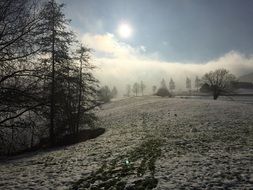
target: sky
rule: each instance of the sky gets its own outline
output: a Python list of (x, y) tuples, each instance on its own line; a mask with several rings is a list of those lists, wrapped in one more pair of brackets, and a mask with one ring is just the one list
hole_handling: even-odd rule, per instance
[[(74, 31), (78, 32), (80, 40), (90, 47), (94, 49), (94, 61), (100, 68), (97, 74), (103, 82), (117, 85), (117, 82), (127, 80), (131, 83), (137, 80), (145, 80), (149, 82), (158, 83), (161, 78), (168, 80), (173, 77), (178, 83), (178, 88), (183, 88), (183, 83), (180, 79), (187, 77), (201, 76), (203, 73), (216, 68), (227, 68), (237, 76), (253, 72), (253, 26), (252, 22), (253, 14), (253, 0), (136, 0), (57, 0), (66, 4), (64, 11), (67, 18), (71, 19), (71, 26)], [(132, 31), (128, 38), (118, 32), (118, 29), (124, 22)]]

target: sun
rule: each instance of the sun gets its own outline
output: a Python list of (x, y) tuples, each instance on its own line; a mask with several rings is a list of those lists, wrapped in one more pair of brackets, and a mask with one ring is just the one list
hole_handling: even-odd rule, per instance
[(132, 28), (129, 24), (125, 23), (121, 23), (118, 28), (118, 34), (121, 35), (119, 36), (123, 38), (127, 38), (131, 37), (133, 30), (132, 32)]

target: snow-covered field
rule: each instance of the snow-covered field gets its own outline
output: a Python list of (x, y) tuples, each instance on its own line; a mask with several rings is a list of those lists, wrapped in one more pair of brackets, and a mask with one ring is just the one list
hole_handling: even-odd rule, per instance
[(253, 105), (240, 103), (232, 101), (221, 101), (171, 98), (171, 99), (155, 97), (138, 97), (115, 101), (105, 105), (97, 113), (100, 119), (96, 126), (107, 129), (104, 134), (94, 139), (74, 145), (47, 151), (39, 151), (35, 153), (18, 156), (8, 161), (0, 161), (0, 189), (130, 189), (213, 189), (253, 189)]

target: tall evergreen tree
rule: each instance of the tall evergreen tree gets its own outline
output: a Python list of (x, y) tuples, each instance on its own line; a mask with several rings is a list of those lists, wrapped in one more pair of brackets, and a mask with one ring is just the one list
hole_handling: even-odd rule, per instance
[[(63, 5), (59, 4), (54, 0), (49, 0), (42, 4), (32, 3), (39, 1), (27, 0), (2, 0), (0, 4), (0, 96), (0, 155), (3, 147), (19, 147), (19, 151), (29, 144), (27, 139), (31, 139), (31, 146), (38, 143), (42, 137), (50, 136), (51, 145), (58, 139), (69, 133), (77, 133), (81, 124), (92, 125), (96, 118), (92, 110), (94, 107), (98, 106), (97, 95), (98, 82), (90, 71), (95, 68), (89, 62), (89, 49), (83, 47), (75, 54), (69, 50), (75, 49), (75, 42), (73, 33), (68, 28), (68, 21), (65, 17), (62, 11)], [(15, 145), (12, 142), (19, 140)], [(78, 62), (80, 62), (80, 66), (78, 68)]]
[(89, 111), (99, 105), (97, 94), (98, 92), (98, 80), (96, 79), (95, 78), (91, 72), (91, 71), (96, 68), (89, 62), (91, 49), (88, 48), (81, 45), (80, 49), (77, 50), (77, 56), (80, 63), (79, 68), (78, 83), (77, 88), (78, 86), (78, 92), (77, 111), (77, 115), (75, 133), (78, 133), (80, 124), (92, 124), (92, 119), (96, 119), (93, 113), (89, 113)]
[(168, 96), (169, 98), (171, 95), (167, 87), (166, 83), (164, 79), (161, 80), (163, 81), (161, 81), (159, 89), (157, 91), (156, 95), (164, 97)]
[(86, 61), (85, 57), (86, 58), (85, 54), (87, 50), (87, 49), (82, 46), (81, 46), (79, 50), (76, 52), (79, 53), (80, 57), (79, 58), (80, 63), (79, 70), (79, 84), (78, 101), (78, 105), (77, 120), (76, 131), (80, 130), (79, 129), (80, 118), (81, 110), (81, 106), (82, 90), (82, 73), (83, 61)]
[(171, 77), (169, 84), (169, 88), (172, 92), (175, 88), (175, 83)]
[(160, 88), (165, 89), (167, 89), (167, 87), (166, 83), (164, 79), (163, 78), (160, 84)]
[(62, 90), (63, 89), (59, 90), (58, 86), (62, 85), (56, 80), (60, 80), (65, 74), (65, 76), (69, 74), (69, 62), (71, 59), (69, 52), (70, 46), (73, 42), (73, 33), (66, 28), (69, 22), (65, 17), (62, 10), (63, 8), (63, 4), (59, 4), (54, 0), (50, 0), (44, 4), (43, 11), (42, 9), (41, 15), (43, 19), (42, 24), (42, 31), (44, 35), (41, 39), (41, 43), (43, 47), (42, 55), (49, 57), (44, 59), (45, 66), (46, 64), (50, 69), (49, 73), (50, 77), (49, 76), (50, 96), (50, 126), (49, 128), (50, 140), (53, 145), (55, 138), (55, 116), (58, 114), (55, 112), (59, 111), (56, 108), (57, 104), (56, 95), (58, 94), (62, 94)]

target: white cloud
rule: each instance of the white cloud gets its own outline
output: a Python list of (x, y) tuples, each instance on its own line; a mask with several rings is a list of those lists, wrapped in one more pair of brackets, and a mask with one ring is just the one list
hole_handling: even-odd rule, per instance
[(146, 52), (146, 47), (142, 45), (141, 47), (140, 45), (140, 49), (142, 52)]
[(94, 35), (87, 33), (82, 36), (82, 42), (88, 45), (89, 47), (94, 49), (95, 51), (107, 54), (109, 56), (111, 56), (117, 58), (126, 58), (130, 56), (131, 57), (136, 54), (139, 50), (134, 48), (129, 45), (118, 41), (114, 35), (109, 33), (108, 33), (104, 35)]
[[(193, 63), (167, 62), (159, 60), (159, 54), (155, 53), (148, 55), (144, 54), (146, 50), (145, 46), (133, 47), (125, 43), (120, 42), (113, 34), (97, 35), (99, 34), (84, 34), (82, 37), (82, 41), (90, 47), (94, 49), (98, 54), (95, 54), (94, 61), (99, 68), (95, 73), (102, 84), (115, 85), (124, 92), (126, 84), (133, 84), (134, 82), (142, 80), (151, 87), (153, 85), (159, 85), (162, 78), (168, 81), (171, 77), (175, 80), (177, 89), (185, 89), (185, 81), (186, 77), (191, 77), (193, 83), (196, 76), (201, 77), (204, 73), (218, 68), (225, 68), (229, 70), (234, 74), (238, 76), (246, 73), (253, 72), (253, 57), (247, 57), (237, 52), (232, 51), (217, 59), (206, 62), (201, 64)], [(101, 52), (103, 56), (98, 56)]]

